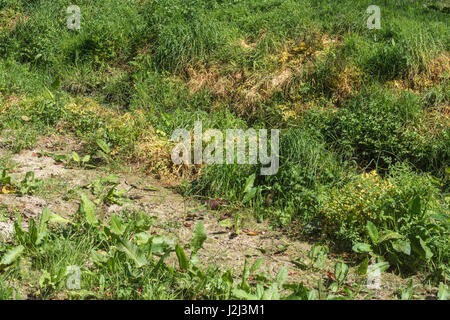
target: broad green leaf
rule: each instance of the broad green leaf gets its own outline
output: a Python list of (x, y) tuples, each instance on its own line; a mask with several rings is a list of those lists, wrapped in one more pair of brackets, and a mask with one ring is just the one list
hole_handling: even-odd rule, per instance
[(99, 140), (96, 140), (97, 144), (103, 152), (104, 152), (109, 155), (111, 152), (110, 148), (109, 147), (105, 141), (101, 139), (97, 139)]
[(319, 278), (318, 283), (318, 299), (321, 300), (324, 298), (323, 293), (324, 295), (324, 290), (322, 282), (322, 280), (323, 279)]
[(200, 261), (200, 260), (197, 255), (196, 253), (192, 253), (190, 259), (190, 263), (194, 265), (197, 265)]
[(80, 163), (80, 161), (81, 161), (79, 156), (74, 150), (72, 153), (72, 158), (75, 162)]
[(380, 274), (387, 270), (389, 267), (390, 266), (388, 262), (380, 262), (369, 266), (368, 269), (368, 273), (371, 274), (376, 274), (376, 273)]
[(60, 76), (56, 76), (54, 79), (54, 80), (51, 85), (51, 89), (56, 90), (61, 86), (61, 80)]
[(233, 296), (237, 298), (237, 299), (246, 300), (258, 300), (258, 298), (256, 296), (246, 292), (246, 291), (239, 289), (233, 289), (232, 292)]
[(264, 300), (279, 300), (279, 292), (278, 288), (277, 283), (273, 283), (267, 290), (265, 290), (263, 295), (261, 299)]
[(293, 291), (293, 293), (286, 297), (285, 300), (309, 300), (308, 296), (310, 292), (307, 287), (305, 287), (302, 283), (294, 284), (287, 284), (283, 285), (283, 288), (286, 289)]
[(353, 251), (359, 253), (368, 253), (372, 251), (372, 249), (370, 245), (365, 243), (356, 243), (352, 248)]
[(259, 282), (256, 286), (256, 295), (257, 299), (262, 299), (262, 298), (264, 294), (264, 286), (260, 283)]
[(14, 262), (21, 254), (24, 250), (24, 246), (20, 245), (15, 247), (14, 247), (6, 251), (5, 255), (2, 258), (0, 262), (0, 264), (4, 265), (8, 265)]
[(243, 195), (242, 202), (245, 203), (252, 199), (253, 199), (256, 194), (257, 188), (255, 188), (253, 187), (255, 179), (255, 174), (251, 174), (247, 179), (242, 194)]
[(365, 275), (367, 273), (369, 258), (369, 256), (366, 256), (366, 257), (363, 261), (358, 268), (358, 274), (361, 275)]
[(175, 249), (175, 250), (178, 260), (180, 268), (180, 269), (184, 270), (188, 270), (189, 265), (189, 261), (182, 247), (177, 243)]
[(219, 225), (226, 228), (230, 228), (230, 230), (233, 226), (233, 221), (230, 219), (224, 219), (219, 222)]
[(160, 258), (158, 262), (155, 266), (151, 272), (149, 276), (149, 278), (153, 278), (151, 277), (160, 269), (163, 264), (165, 259), (170, 255), (170, 251), (166, 251)]
[(403, 237), (402, 235), (396, 232), (387, 230), (389, 231), (386, 231), (382, 232), (379, 238), (379, 241), (377, 242), (381, 243), (388, 240), (398, 239), (402, 239)]
[(255, 197), (257, 189), (258, 188), (252, 188), (251, 190), (246, 193), (245, 194), (243, 198), (242, 203), (246, 203)]
[(368, 221), (366, 227), (368, 231), (369, 236), (371, 239), (373, 244), (376, 244), (378, 241), (378, 231), (375, 225), (370, 221)]
[(122, 239), (117, 247), (118, 250), (125, 253), (126, 255), (136, 263), (137, 267), (141, 267), (147, 264), (147, 260), (144, 253), (139, 248), (129, 241), (124, 239)]
[(122, 221), (114, 214), (112, 214), (110, 220), (110, 228), (113, 233), (120, 236), (121, 235), (123, 234), (126, 228), (126, 225), (122, 223)]
[(191, 241), (191, 246), (192, 254), (195, 254), (201, 247), (202, 249), (203, 244), (207, 237), (202, 221), (201, 222), (200, 220), (196, 226), (193, 237)]
[(425, 240), (424, 242), (420, 236), (418, 236), (420, 244), (425, 253), (425, 257), (427, 261), (429, 261), (433, 255), (433, 254), (430, 248), (427, 246)]
[(34, 219), (30, 219), (29, 221), (28, 234), (28, 243), (31, 244), (35, 245), (39, 245), (43, 239), (46, 233), (39, 233), (38, 228)]
[(43, 209), (39, 223), (38, 233), (42, 233), (46, 232), (47, 228), (47, 224), (50, 218), (50, 212), (48, 208), (47, 207)]
[(343, 283), (347, 277), (349, 269), (347, 265), (345, 263), (341, 262), (337, 262), (335, 265), (334, 272), (335, 278), (338, 283)]
[(82, 158), (81, 162), (82, 160), (82, 163), (86, 163), (90, 161), (91, 157), (90, 155), (86, 155)]
[(38, 282), (40, 288), (44, 288), (48, 285), (51, 284), (51, 277), (50, 273), (46, 270), (43, 270)]
[(80, 207), (79, 209), (80, 213), (84, 215), (87, 222), (91, 225), (97, 225), (98, 221), (95, 214), (95, 206), (93, 202), (84, 194), (82, 194), (81, 197), (81, 202)]
[(106, 263), (108, 268), (110, 272), (117, 272), (118, 267), (117, 264), (116, 259), (113, 257), (109, 257)]
[(160, 253), (169, 252), (173, 250), (174, 245), (174, 241), (171, 239), (161, 236), (155, 236), (152, 240), (152, 244), (151, 249), (152, 253), (158, 254)]
[(439, 285), (438, 298), (440, 300), (449, 300), (450, 296), (448, 289), (448, 287), (442, 282), (441, 281)]
[(67, 159), (66, 155), (56, 155), (52, 158), (56, 161), (59, 162)]
[(407, 288), (403, 290), (401, 290), (401, 299), (404, 300), (410, 300), (412, 296), (413, 288), (413, 281), (411, 278), (410, 280)]
[(22, 244), (26, 243), (26, 235), (25, 231), (22, 228), (22, 218), (21, 214), (17, 214), (17, 218), (15, 222), (14, 223), (14, 227), (15, 235), (18, 240), (18, 242)]
[(144, 232), (140, 232), (140, 233), (135, 234), (134, 238), (136, 243), (139, 245), (143, 245), (147, 244), (151, 239), (152, 241), (153, 236), (150, 234)]
[(263, 258), (260, 258), (256, 260), (251, 267), (249, 273), (252, 274), (258, 269), (261, 267), (263, 260)]
[(98, 265), (100, 265), (107, 262), (108, 258), (107, 254), (104, 252), (99, 251), (92, 249), (90, 255), (91, 260)]
[(309, 253), (309, 256), (313, 262), (312, 267), (318, 269), (322, 269), (324, 268), (327, 261), (327, 255), (329, 251), (329, 249), (327, 246), (313, 245)]
[(64, 218), (57, 214), (53, 214), (53, 213), (50, 215), (49, 222), (55, 223), (68, 224), (74, 224), (73, 222), (69, 220)]
[(119, 177), (115, 174), (111, 174), (101, 179), (101, 182), (107, 184), (115, 184), (119, 183)]
[(337, 292), (337, 291), (339, 287), (337, 282), (333, 282), (328, 288), (328, 290), (334, 293)]
[(307, 300), (316, 300), (317, 296), (316, 298), (316, 291), (313, 289), (309, 291)]
[(151, 185), (146, 185), (143, 189), (143, 190), (148, 191), (156, 191), (160, 190), (158, 188)]
[(284, 265), (279, 272), (276, 277), (276, 283), (277, 283), (280, 288), (286, 280), (287, 279), (288, 271), (286, 267)]
[(411, 251), (411, 246), (409, 241), (407, 240), (397, 240), (393, 242), (392, 241), (392, 245), (393, 249), (397, 251), (397, 252), (401, 252), (407, 255), (410, 255)]
[(255, 178), (255, 174), (254, 173), (248, 177), (245, 184), (243, 192), (244, 194), (250, 191), (253, 187)]
[(233, 278), (231, 272), (231, 270), (227, 270), (222, 276), (222, 280), (225, 282), (230, 283), (228, 284), (233, 284)]

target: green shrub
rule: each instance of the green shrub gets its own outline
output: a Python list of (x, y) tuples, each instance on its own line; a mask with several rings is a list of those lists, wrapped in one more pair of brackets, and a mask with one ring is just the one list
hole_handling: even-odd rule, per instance
[(419, 97), (408, 93), (398, 97), (388, 92), (373, 88), (373, 92), (367, 91), (363, 92), (352, 99), (342, 108), (325, 119), (327, 126), (322, 125), (323, 134), (327, 136), (328, 141), (344, 152), (349, 158), (355, 158), (361, 167), (378, 168), (383, 171), (388, 170), (389, 166), (399, 161), (407, 160), (418, 169), (436, 174), (442, 175), (449, 160), (449, 151), (446, 147), (450, 142), (449, 128), (445, 122), (445, 118), (433, 120), (436, 130), (431, 131), (426, 128), (431, 124), (427, 113), (422, 109)]
[[(413, 174), (407, 166), (397, 166), (388, 177), (382, 178), (374, 171), (357, 176), (342, 186), (322, 190), (321, 199), (321, 207), (314, 220), (319, 226), (322, 233), (333, 239), (338, 248), (348, 249), (353, 245), (360, 242), (368, 242), (370, 238), (366, 228), (367, 222), (371, 222), (382, 232), (395, 232), (410, 243), (412, 250), (409, 254), (396, 252), (390, 248), (383, 247), (379, 252), (387, 258), (390, 263), (403, 271), (409, 272), (426, 269), (436, 273), (438, 278), (444, 278), (448, 276), (448, 266), (450, 255), (450, 249), (448, 241), (450, 235), (448, 210), (448, 198), (444, 200), (430, 176)], [(428, 248), (430, 252), (425, 252), (424, 245)]]

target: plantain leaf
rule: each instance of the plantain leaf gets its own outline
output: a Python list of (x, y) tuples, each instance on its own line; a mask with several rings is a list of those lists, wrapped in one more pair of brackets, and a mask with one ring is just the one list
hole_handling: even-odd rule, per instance
[(358, 268), (358, 274), (361, 275), (365, 275), (367, 273), (369, 258), (369, 256), (366, 256), (366, 257), (363, 261)]
[(233, 296), (237, 298), (237, 299), (246, 300), (258, 300), (257, 296), (251, 294), (246, 292), (246, 291), (239, 289), (233, 289), (232, 292)]
[(438, 298), (440, 300), (448, 300), (450, 297), (449, 290), (448, 292), (448, 287), (442, 282), (441, 281), (439, 285)]
[(404, 237), (400, 234), (396, 232), (392, 231), (386, 231), (382, 233), (379, 238), (378, 243), (381, 243), (388, 240), (399, 239), (403, 238)]
[(255, 174), (254, 173), (248, 177), (245, 184), (243, 192), (244, 194), (250, 191), (253, 187), (255, 178)]
[(110, 228), (113, 233), (120, 236), (121, 235), (123, 234), (126, 228), (126, 225), (122, 223), (122, 221), (114, 214), (112, 214), (110, 220)]
[(252, 274), (258, 269), (261, 267), (263, 260), (263, 258), (260, 258), (256, 260), (251, 267), (249, 273)]
[(393, 249), (397, 251), (397, 252), (401, 252), (407, 255), (410, 255), (411, 251), (411, 246), (409, 241), (407, 240), (397, 240), (393, 242), (392, 241), (392, 245)]
[(75, 162), (80, 163), (80, 161), (81, 161), (79, 156), (74, 150), (72, 153), (72, 158)]
[(105, 141), (101, 139), (97, 139), (96, 142), (98, 146), (99, 146), (102, 151), (109, 155), (111, 152), (111, 151), (109, 147)]
[(91, 157), (90, 155), (86, 155), (82, 158), (81, 162), (82, 160), (82, 163), (86, 163), (90, 161)]
[(184, 270), (188, 270), (189, 266), (189, 261), (182, 247), (177, 243), (175, 249), (175, 250), (178, 260), (180, 268), (180, 269)]
[(409, 282), (408, 286), (405, 290), (401, 290), (401, 299), (404, 300), (410, 300), (412, 296), (413, 288), (413, 281), (412, 278)]
[(64, 218), (57, 214), (51, 214), (49, 218), (49, 222), (65, 224), (74, 224), (73, 222), (69, 220)]
[(85, 216), (86, 221), (91, 225), (97, 225), (98, 221), (95, 215), (95, 206), (93, 202), (84, 194), (82, 194), (81, 197), (81, 202), (79, 210), (80, 213)]
[(370, 221), (368, 221), (366, 227), (368, 231), (369, 236), (371, 239), (373, 244), (379, 243), (378, 242), (378, 231), (375, 225)]
[(284, 265), (279, 272), (276, 277), (276, 283), (277, 283), (280, 288), (286, 280), (287, 279), (288, 271), (286, 267)]
[(139, 248), (129, 241), (124, 239), (122, 239), (117, 247), (118, 250), (125, 253), (130, 259), (132, 259), (139, 268), (147, 264), (147, 260), (143, 251), (139, 249)]
[(47, 224), (50, 219), (50, 212), (48, 208), (47, 207), (43, 209), (39, 223), (38, 233), (43, 233), (47, 231)]
[(368, 253), (372, 251), (372, 249), (370, 245), (365, 243), (356, 243), (352, 248), (353, 251), (359, 253)]
[(24, 250), (24, 246), (20, 245), (19, 245), (8, 250), (5, 254), (0, 262), (0, 264), (4, 265), (8, 265), (14, 262), (21, 254)]
[(390, 266), (388, 262), (380, 262), (369, 266), (368, 269), (368, 273), (371, 274), (380, 274), (387, 270), (389, 267)]
[(335, 278), (338, 283), (343, 283), (347, 277), (349, 269), (347, 265), (345, 263), (341, 262), (337, 262), (335, 265), (334, 272)]
[(421, 201), (419, 196), (417, 195), (416, 195), (409, 204), (408, 213), (410, 216), (410, 217), (419, 215), (421, 211)]
[(420, 244), (425, 253), (425, 256), (426, 260), (430, 260), (433, 255), (433, 254), (430, 248), (427, 246), (425, 240), (424, 242), (420, 236), (418, 236)]
[(203, 244), (207, 237), (202, 221), (199, 221), (197, 225), (196, 226), (193, 237), (191, 241), (191, 246), (192, 254), (195, 254), (198, 250), (202, 248)]

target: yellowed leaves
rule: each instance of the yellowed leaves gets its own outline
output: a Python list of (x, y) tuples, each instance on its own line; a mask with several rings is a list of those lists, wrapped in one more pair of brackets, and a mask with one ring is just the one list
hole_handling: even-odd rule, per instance
[(2, 187), (0, 191), (1, 194), (10, 194), (15, 192), (15, 189), (12, 187), (8, 185), (6, 185)]

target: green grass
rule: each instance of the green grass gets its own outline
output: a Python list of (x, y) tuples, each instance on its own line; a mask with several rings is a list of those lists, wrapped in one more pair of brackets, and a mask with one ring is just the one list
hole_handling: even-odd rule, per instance
[[(259, 219), (268, 219), (281, 228), (294, 221), (301, 225), (303, 235), (348, 251), (357, 243), (368, 240), (367, 221), (372, 221), (380, 231), (395, 231), (417, 245), (419, 235), (434, 254), (428, 259), (419, 248), (410, 256), (382, 246), (376, 251), (403, 273), (420, 272), (432, 275), (435, 279), (448, 281), (449, 250), (448, 233), (450, 123), (449, 118), (449, 39), (448, 14), (441, 1), (380, 1), (382, 29), (366, 29), (367, 9), (372, 1), (216, 0), (178, 0), (76, 1), (82, 12), (81, 31), (66, 29), (66, 8), (72, 3), (68, 0), (0, 1), (0, 128), (2, 146), (16, 152), (35, 147), (39, 135), (72, 134), (83, 141), (82, 155), (99, 153), (99, 139), (106, 144), (109, 152), (99, 157), (98, 163), (141, 163), (160, 174), (177, 171), (170, 167), (168, 139), (175, 128), (192, 128), (195, 120), (203, 120), (203, 128), (281, 128), (280, 170), (275, 176), (259, 177), (259, 166), (208, 166), (181, 188), (186, 194), (227, 199), (238, 205), (251, 207)], [(386, 190), (363, 179), (374, 196), (355, 199), (363, 173), (376, 170), (382, 186), (392, 184), (396, 190)], [(192, 297), (184, 289), (169, 293), (151, 283), (141, 283), (149, 297)], [(410, 221), (400, 223), (418, 196), (423, 209), (413, 213)], [(286, 70), (290, 72), (286, 81), (272, 88), (270, 83)], [(346, 204), (332, 202), (345, 194), (345, 200), (361, 206), (345, 209)], [(243, 188), (250, 180), (255, 191), (250, 199)], [(114, 298), (127, 295), (118, 286)], [(443, 222), (434, 222), (434, 214), (443, 217)], [(41, 260), (40, 267), (52, 263), (47, 260)], [(77, 238), (75, 242), (80, 243), (93, 240)], [(361, 213), (371, 211), (370, 220)], [(363, 215), (364, 219), (354, 220), (354, 215)], [(295, 51), (298, 46), (305, 46), (305, 51)]]
[[(0, 250), (3, 254), (0, 264), (0, 299), (24, 298), (51, 299), (175, 299), (227, 299), (234, 298), (247, 299), (252, 298), (279, 299), (281, 294), (297, 299), (312, 299), (316, 296), (315, 290), (309, 290), (301, 284), (284, 285), (288, 269), (282, 268), (276, 279), (272, 279), (262, 272), (255, 273), (261, 265), (262, 259), (250, 267), (246, 263), (240, 281), (234, 278), (230, 270), (223, 271), (216, 266), (202, 267), (195, 255), (201, 249), (206, 236), (203, 226), (199, 221), (189, 246), (190, 256), (186, 255), (185, 251), (179, 244), (175, 244), (168, 238), (152, 234), (148, 231), (152, 224), (152, 220), (144, 214), (136, 212), (123, 212), (121, 217), (112, 215), (109, 223), (100, 222), (95, 215), (95, 205), (86, 197), (82, 198), (77, 218), (71, 222), (49, 212), (46, 208), (39, 222), (30, 219), (27, 232), (20, 227), (20, 220), (15, 225), (14, 244), (1, 244)], [(83, 285), (82, 290), (68, 290), (71, 282), (70, 266), (76, 266), (80, 272), (80, 281)], [(175, 251), (179, 266), (177, 267), (166, 262), (169, 255)], [(253, 273), (260, 279), (249, 284), (248, 279)], [(6, 283), (13, 283), (14, 287), (9, 287)], [(291, 290), (290, 296), (285, 294)]]

